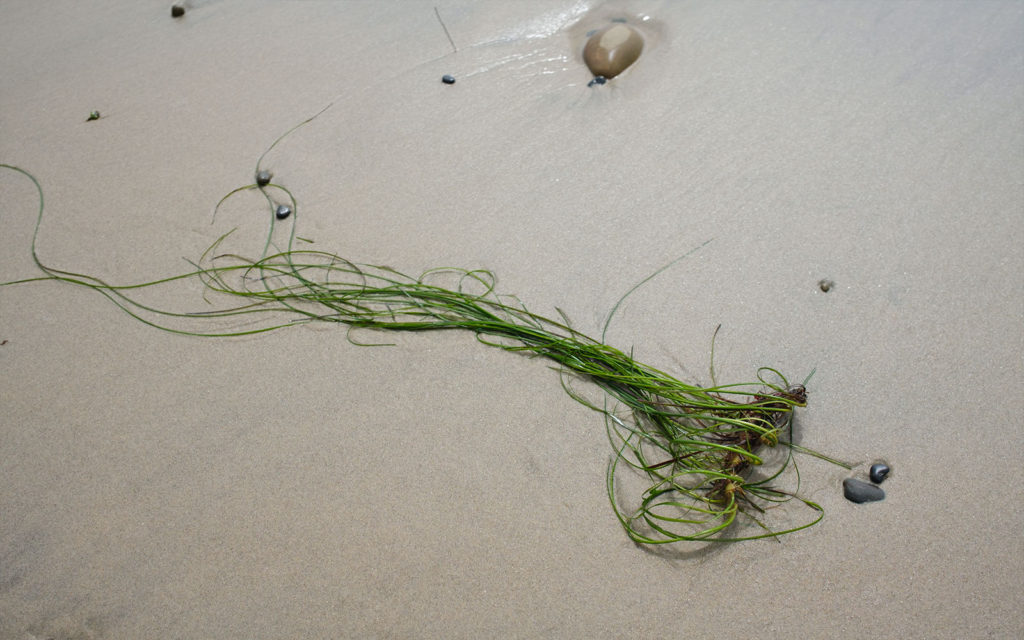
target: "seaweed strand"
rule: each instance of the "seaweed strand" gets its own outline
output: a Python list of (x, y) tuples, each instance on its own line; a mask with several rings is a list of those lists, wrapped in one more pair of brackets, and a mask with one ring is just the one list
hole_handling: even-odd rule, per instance
[[(470, 330), (485, 345), (551, 361), (561, 373), (561, 384), (571, 398), (602, 415), (613, 452), (607, 471), (607, 491), (614, 513), (630, 538), (641, 544), (661, 544), (685, 541), (727, 542), (780, 536), (813, 526), (825, 515), (821, 506), (775, 484), (791, 466), (797, 473), (793, 450), (848, 468), (845, 463), (790, 443), (793, 409), (807, 405), (806, 389), (770, 367), (759, 369), (756, 382), (720, 385), (713, 378), (710, 388), (684, 382), (605, 342), (610, 322), (625, 299), (642, 285), (707, 244), (700, 245), (641, 280), (614, 304), (603, 325), (600, 340), (575, 329), (560, 310), (557, 319), (534, 313), (515, 297), (497, 293), (495, 275), (485, 270), (436, 267), (414, 278), (389, 267), (355, 263), (328, 251), (294, 248), (295, 223), (285, 250), (272, 249), (273, 219), (261, 257), (254, 260), (220, 249), (232, 232), (220, 236), (185, 273), (145, 283), (114, 285), (96, 277), (50, 267), (38, 257), (37, 241), (44, 210), (43, 190), (36, 178), (17, 166), (0, 164), (29, 178), (38, 191), (39, 207), (31, 247), (33, 260), (44, 275), (4, 283), (0, 286), (53, 280), (96, 290), (135, 319), (162, 330), (189, 336), (212, 337), (244, 336), (312, 322), (345, 324), (349, 342), (365, 346), (352, 337), (355, 330), (396, 331)], [(198, 311), (170, 311), (136, 300), (135, 291), (189, 281), (201, 281), (206, 294), (227, 303)], [(773, 530), (769, 516), (786, 502), (805, 508), (807, 516), (800, 522)], [(576, 389), (576, 380), (589, 381), (604, 393), (598, 403)], [(637, 493), (628, 490), (639, 478), (646, 487)], [(764, 455), (782, 444), (786, 455)]]

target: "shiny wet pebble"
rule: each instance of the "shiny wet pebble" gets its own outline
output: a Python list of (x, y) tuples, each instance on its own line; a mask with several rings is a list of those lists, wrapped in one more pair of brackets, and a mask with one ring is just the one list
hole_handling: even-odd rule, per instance
[(268, 185), (272, 178), (272, 174), (268, 171), (262, 170), (257, 173), (255, 179), (258, 186), (262, 187)]
[(277, 207), (276, 212), (276, 216), (278, 220), (283, 220), (289, 217), (292, 213), (291, 207), (285, 204), (282, 204)]
[(608, 79), (613, 78), (621, 73), (638, 59), (643, 49), (644, 41), (639, 32), (626, 24), (617, 23), (595, 33), (587, 40), (583, 52), (583, 58), (586, 65), (595, 76), (602, 76)]
[(451, 75), (447, 74), (446, 74), (442, 76), (442, 82), (450, 85), (455, 83), (456, 81), (455, 77)]
[(596, 85), (604, 85), (608, 80), (603, 76), (597, 75), (588, 83), (587, 87), (592, 87)]
[(182, 17), (185, 13), (185, 9), (183, 5), (178, 4), (174, 4), (171, 8), (171, 16), (174, 18)]
[(863, 503), (884, 500), (885, 494), (881, 488), (874, 485), (855, 478), (847, 478), (843, 482), (844, 497), (849, 500), (855, 503)]
[(890, 467), (883, 463), (876, 463), (871, 466), (869, 472), (869, 477), (873, 483), (879, 484), (885, 480), (890, 472)]

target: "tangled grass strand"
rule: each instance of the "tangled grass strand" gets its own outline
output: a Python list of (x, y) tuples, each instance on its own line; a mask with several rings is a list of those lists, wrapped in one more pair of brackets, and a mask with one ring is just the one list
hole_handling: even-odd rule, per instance
[[(758, 370), (757, 381), (707, 387), (686, 383), (604, 342), (608, 327), (617, 309), (631, 293), (690, 252), (641, 281), (615, 304), (597, 340), (574, 328), (561, 310), (555, 319), (532, 312), (515, 296), (497, 294), (495, 276), (488, 271), (438, 267), (413, 278), (389, 267), (358, 264), (327, 251), (297, 248), (294, 222), (284, 250), (273, 248), (274, 216), (261, 258), (253, 260), (220, 249), (232, 232), (220, 236), (185, 273), (154, 281), (114, 286), (96, 277), (48, 267), (39, 259), (36, 244), (43, 213), (43, 191), (35, 177), (16, 166), (0, 165), (29, 177), (39, 192), (39, 210), (32, 242), (32, 257), (44, 276), (11, 281), (0, 286), (50, 280), (86, 287), (101, 293), (134, 318), (162, 330), (191, 336), (218, 337), (250, 335), (305, 323), (330, 322), (348, 326), (347, 339), (354, 344), (353, 330), (402, 331), (470, 330), (485, 345), (552, 361), (561, 372), (561, 384), (571, 398), (602, 415), (613, 451), (606, 475), (607, 491), (615, 515), (631, 539), (648, 545), (688, 541), (734, 541), (773, 537), (805, 529), (822, 520), (823, 507), (775, 484), (789, 468), (797, 471), (792, 451), (802, 451), (848, 468), (847, 464), (790, 443), (794, 408), (806, 405), (806, 390), (770, 367)], [(192, 280), (202, 282), (206, 302), (211, 296), (235, 303), (198, 311), (169, 311), (137, 300), (136, 291)], [(798, 523), (775, 529), (768, 514), (788, 503), (806, 508), (807, 516)], [(173, 324), (217, 321), (247, 325), (214, 330), (186, 328)], [(598, 402), (576, 389), (575, 380), (587, 380), (605, 393)], [(620, 496), (627, 482), (647, 485), (634, 498)], [(764, 453), (781, 445), (784, 455), (770, 464)], [(741, 519), (755, 527), (735, 529)]]

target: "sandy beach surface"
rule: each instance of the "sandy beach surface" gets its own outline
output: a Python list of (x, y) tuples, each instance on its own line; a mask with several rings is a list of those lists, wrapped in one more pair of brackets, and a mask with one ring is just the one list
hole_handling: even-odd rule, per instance
[[(608, 342), (682, 379), (708, 384), (711, 339), (718, 324), (714, 367), (719, 382), (747, 382), (765, 365), (808, 383), (809, 405), (796, 413), (799, 444), (857, 463), (887, 461), (886, 500), (857, 506), (843, 498), (844, 469), (801, 455), (799, 492), (827, 512), (818, 526), (774, 540), (647, 549), (630, 542), (609, 506), (604, 477), (611, 451), (600, 415), (569, 399), (548, 363), (485, 347), (466, 332), (359, 336), (392, 347), (354, 347), (338, 326), (307, 325), (244, 338), (206, 339), (162, 332), (133, 319), (96, 291), (55, 281), (0, 287), (0, 637), (22, 640), (116, 638), (1018, 638), (1024, 636), (1024, 491), (1017, 448), (1024, 426), (1024, 3), (1014, 1), (636, 2), (199, 1), (175, 20), (166, 1), (1, 0), (0, 161), (33, 173), (47, 204), (35, 248), (47, 265), (125, 285), (183, 273), (219, 235), (236, 226), (233, 249), (258, 255), (269, 216), (257, 191), (240, 192), (212, 214), (224, 194), (252, 182), (257, 161), (284, 132), (320, 112), (264, 155), (262, 163), (298, 200), (297, 233), (328, 252), (413, 273), (440, 266), (490, 269), (500, 288), (542, 314), (562, 309), (580, 330), (594, 335), (621, 294), (676, 256), (711, 242), (627, 298), (608, 333)], [(26, 176), (0, 168), (0, 282), (39, 275), (30, 251), (39, 198)], [(636, 65), (595, 88), (580, 55), (587, 32), (623, 20), (643, 34), (646, 46)], [(178, 312), (204, 309), (203, 291), (193, 283), (144, 294), (147, 301)]]

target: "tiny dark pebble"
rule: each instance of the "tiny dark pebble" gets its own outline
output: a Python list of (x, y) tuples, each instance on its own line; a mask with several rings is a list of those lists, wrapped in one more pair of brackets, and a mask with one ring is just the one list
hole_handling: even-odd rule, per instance
[(261, 187), (268, 185), (272, 178), (272, 174), (268, 171), (262, 170), (257, 173), (255, 178), (256, 180), (256, 184)]
[(869, 477), (873, 483), (879, 484), (883, 482), (887, 477), (890, 471), (890, 467), (883, 463), (876, 463), (871, 466), (869, 472)]
[(884, 500), (885, 494), (881, 488), (869, 483), (853, 478), (847, 478), (843, 482), (844, 497), (849, 500), (855, 503), (863, 503)]
[(290, 206), (282, 204), (277, 207), (276, 212), (276, 216), (278, 220), (283, 220), (290, 216), (292, 212), (292, 210)]
[(455, 77), (451, 75), (447, 74), (446, 74), (442, 76), (442, 82), (450, 85), (455, 83), (456, 81)]
[(608, 81), (604, 76), (598, 75), (593, 78), (586, 86), (591, 87), (595, 85), (603, 85)]
[(176, 18), (182, 17), (185, 13), (185, 7), (179, 4), (174, 4), (171, 8), (171, 17)]
[(835, 284), (831, 280), (825, 279), (821, 279), (818, 284), (821, 291), (825, 292), (829, 292)]

